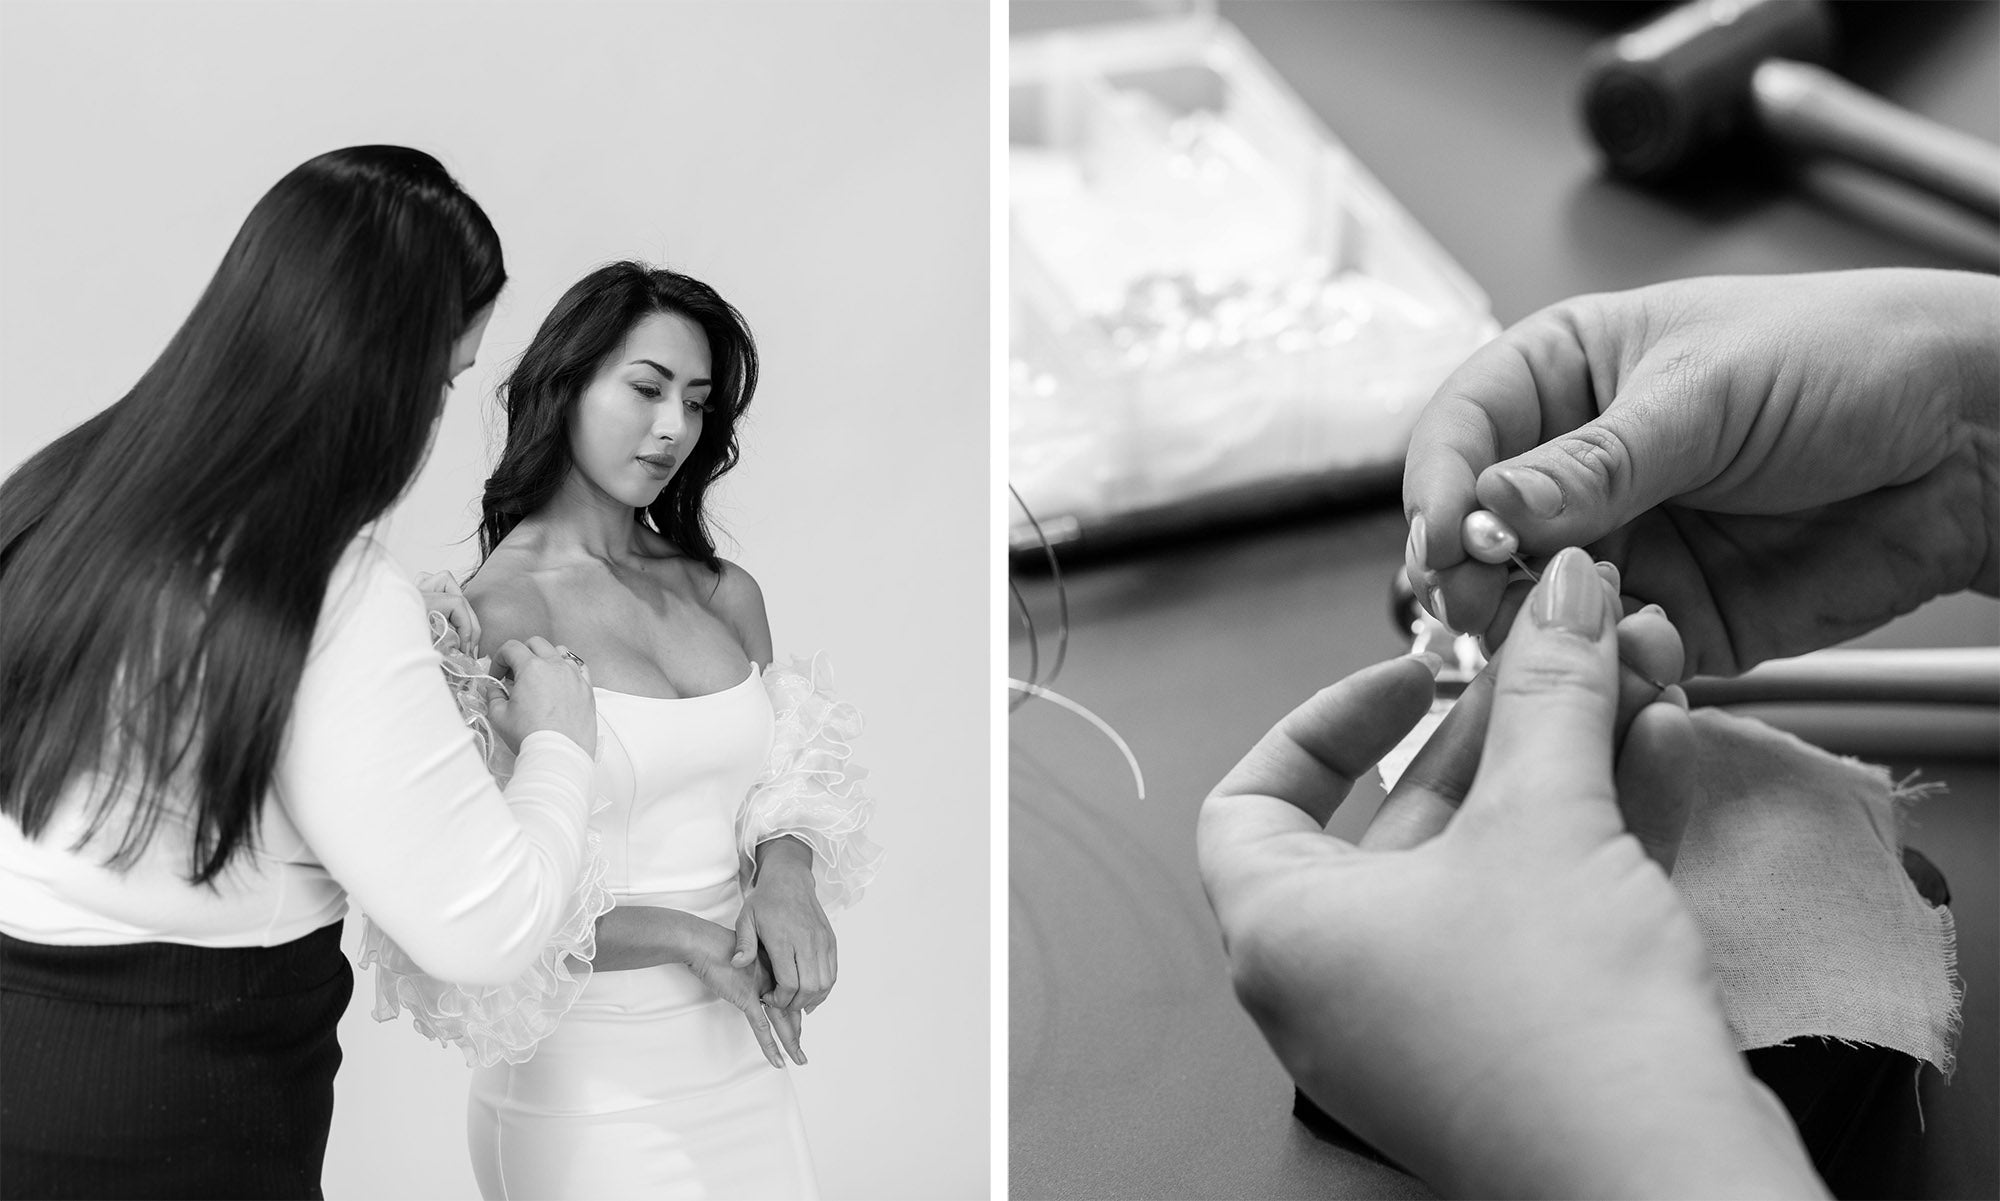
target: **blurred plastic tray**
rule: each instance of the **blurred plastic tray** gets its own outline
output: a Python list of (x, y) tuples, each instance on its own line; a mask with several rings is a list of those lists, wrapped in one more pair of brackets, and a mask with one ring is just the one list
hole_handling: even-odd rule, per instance
[[(1393, 480), (1418, 411), (1446, 374), (1496, 331), (1485, 295), (1318, 121), (1231, 25), (1209, 15), (1020, 36), (1012, 41), (1010, 117), (1010, 481), (1054, 542), (1084, 538), (1093, 527), (1174, 528)], [(1012, 536), (1017, 549), (1038, 544), (1018, 506)]]

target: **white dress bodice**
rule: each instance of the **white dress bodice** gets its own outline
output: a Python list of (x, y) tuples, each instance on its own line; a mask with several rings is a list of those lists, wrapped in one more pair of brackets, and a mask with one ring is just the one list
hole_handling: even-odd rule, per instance
[(663, 699), (597, 689), (599, 751), (595, 787), (606, 806), (591, 818), (608, 866), (606, 884), (621, 901), (708, 892), (736, 879), (740, 866), (736, 824), (751, 785), (767, 763), (774, 729), (771, 704), (754, 665), (741, 683), (719, 692), (692, 698)]

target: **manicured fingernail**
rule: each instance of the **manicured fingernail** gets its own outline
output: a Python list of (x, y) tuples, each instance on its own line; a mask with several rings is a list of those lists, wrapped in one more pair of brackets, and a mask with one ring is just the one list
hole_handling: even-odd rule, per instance
[(1532, 614), (1537, 625), (1543, 628), (1559, 628), (1594, 640), (1602, 634), (1606, 608), (1606, 596), (1602, 582), (1592, 567), (1592, 562), (1587, 553), (1572, 546), (1561, 551), (1535, 588), (1532, 600)]
[(1421, 663), (1426, 667), (1433, 679), (1437, 678), (1441, 671), (1444, 664), (1442, 657), (1433, 652), (1426, 651), (1419, 654), (1405, 656)]
[(1433, 585), (1427, 590), (1426, 601), (1426, 607), (1434, 618), (1448, 629), (1456, 632), (1447, 615), (1443, 595), (1441, 589), (1438, 585)]
[(1688, 698), (1684, 690), (1678, 685), (1669, 684), (1655, 700), (1673, 704), (1685, 711), (1689, 708)]
[(1499, 468), (1496, 474), (1513, 488), (1529, 513), (1541, 518), (1552, 518), (1560, 514), (1565, 506), (1563, 494), (1560, 487), (1553, 478), (1537, 470), (1519, 467)]
[(1614, 592), (1619, 591), (1621, 587), (1622, 581), (1619, 570), (1614, 564), (1604, 561), (1596, 561), (1594, 565), (1595, 570), (1602, 579), (1611, 586)]
[(1411, 521), (1408, 537), (1406, 541), (1406, 563), (1412, 568), (1414, 573), (1421, 573), (1427, 570), (1427, 537), (1425, 519), (1422, 513), (1418, 513)]
[(1649, 614), (1661, 617), (1665, 617), (1665, 612), (1663, 608), (1656, 603), (1648, 603), (1636, 612), (1634, 615)]

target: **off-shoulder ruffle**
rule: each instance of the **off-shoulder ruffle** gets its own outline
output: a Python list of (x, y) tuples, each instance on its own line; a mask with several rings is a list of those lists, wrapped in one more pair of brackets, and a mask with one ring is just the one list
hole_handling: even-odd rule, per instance
[[(606, 883), (609, 867), (595, 830), (588, 834), (586, 860), (560, 924), (533, 964), (517, 979), (504, 985), (471, 987), (446, 982), (424, 972), (395, 941), (364, 915), (359, 965), (375, 970), (376, 1000), (371, 1015), (378, 1021), (391, 1021), (407, 1008), (417, 1030), (438, 1042), (458, 1044), (471, 1067), (523, 1062), (531, 1057), (538, 1042), (552, 1032), (588, 983), (596, 948), (596, 921), (616, 903)], [(492, 732), (486, 714), (486, 689), (501, 686), (487, 673), (487, 661), (475, 659), (460, 649), (456, 633), (435, 612), (432, 616), (433, 643), (443, 657), (445, 676), (467, 725), (473, 729), (489, 768), (503, 786), (512, 772), (513, 756)], [(593, 814), (609, 805), (605, 798), (593, 797)]]
[(834, 697), (831, 670), (822, 652), (785, 664), (773, 663), (762, 676), (775, 716), (773, 743), (767, 767), (751, 788), (738, 821), (738, 846), (753, 863), (756, 846), (777, 836), (792, 835), (806, 841), (813, 851), (818, 899), (828, 911), (856, 903), (875, 874), (883, 851), (864, 833), (875, 804), (862, 787), (867, 770), (851, 763), (851, 741), (860, 735), (863, 723), (857, 708)]
[(364, 916), (359, 964), (375, 970), (376, 1000), (371, 1015), (378, 1021), (392, 1021), (406, 1008), (417, 1031), (439, 1042), (459, 1045), (470, 1067), (490, 1066), (502, 1060), (515, 1064), (530, 1059), (538, 1042), (552, 1032), (588, 983), (596, 948), (596, 921), (616, 903), (605, 882), (608, 868), (595, 832), (589, 835), (587, 861), (562, 922), (530, 968), (512, 982), (499, 986), (471, 987), (445, 982), (425, 973), (386, 933)]
[[(461, 645), (459, 636), (442, 613), (431, 610), (429, 617), (433, 646), (440, 655), (443, 675), (464, 722), (473, 732), (483, 759), (503, 788), (511, 775), (514, 756), (492, 730), (489, 708), (492, 694), (506, 695), (506, 686), (491, 673), (491, 657), (475, 657)], [(441, 578), (450, 585), (443, 590), (450, 594), (457, 594), (457, 584), (448, 573), (433, 573), (424, 577), (426, 581)]]

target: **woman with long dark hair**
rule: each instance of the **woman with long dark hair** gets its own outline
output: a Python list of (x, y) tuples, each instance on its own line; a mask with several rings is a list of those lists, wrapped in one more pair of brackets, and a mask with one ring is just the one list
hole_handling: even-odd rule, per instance
[(823, 660), (775, 665), (761, 591), (745, 570), (717, 556), (705, 509), (708, 488), (738, 460), (737, 426), (758, 384), (758, 352), (742, 316), (703, 282), (624, 261), (591, 273), (560, 298), (505, 384), (508, 442), (483, 496), (482, 566), (466, 589), (487, 637), (544, 635), (578, 647), (593, 665), (601, 729), (597, 789), (607, 807), (591, 819), (606, 857), (610, 909), (597, 918), (594, 969), (581, 989), (525, 1019), (519, 1007), (469, 1030), (467, 997), (436, 1001), (431, 987), (388, 971), (378, 980), (379, 1016), (407, 1002), (426, 1031), (459, 1041), (476, 1064), (469, 1120), (475, 1173), (486, 1197), (714, 1196), (779, 1198), (814, 1195), (814, 1175), (784, 1059), (805, 1063), (798, 1028), (836, 981), (835, 942), (823, 910), (855, 900), (879, 857), (863, 832), (871, 806), (846, 760), (859, 715), (832, 698)]
[(360, 146), (318, 156), (290, 172), (256, 204), (188, 318), (129, 394), (36, 454), (0, 487), (0, 889), (0, 1195), (317, 1197), (340, 1051), (334, 1033), (353, 981), (337, 940), (350, 894), (428, 970), (467, 984), (510, 978), (540, 954), (569, 904), (583, 862), (595, 723), (587, 676), (573, 657), (539, 639), (498, 649), (512, 695), (493, 701), (490, 723), (520, 754), (509, 790), (495, 788), (443, 682), (418, 591), (365, 531), (417, 473), (452, 377), (470, 365), (506, 271), (488, 218), (433, 157), (403, 147)]

